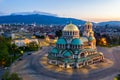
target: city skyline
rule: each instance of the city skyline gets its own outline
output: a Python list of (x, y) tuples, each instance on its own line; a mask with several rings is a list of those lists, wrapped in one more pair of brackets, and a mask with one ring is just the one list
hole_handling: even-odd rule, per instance
[(117, 20), (115, 21), (120, 21), (120, 10), (119, 12), (120, 7), (119, 5), (120, 1), (118, 0), (75, 0), (77, 1), (69, 0), (50, 0), (52, 1), (46, 0), (16, 0), (0, 0), (0, 13), (5, 13), (7, 14), (17, 12), (23, 12), (38, 11), (51, 13), (56, 14), (59, 16), (66, 17), (70, 17), (74, 18), (81, 19), (89, 21), (100, 22), (105, 21), (109, 21), (113, 20), (111, 21)]

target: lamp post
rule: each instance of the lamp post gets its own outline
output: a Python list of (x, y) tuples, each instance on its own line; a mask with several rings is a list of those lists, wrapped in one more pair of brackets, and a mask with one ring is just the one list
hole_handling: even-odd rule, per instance
[(24, 51), (22, 49), (20, 52), (22, 55), (23, 56)]

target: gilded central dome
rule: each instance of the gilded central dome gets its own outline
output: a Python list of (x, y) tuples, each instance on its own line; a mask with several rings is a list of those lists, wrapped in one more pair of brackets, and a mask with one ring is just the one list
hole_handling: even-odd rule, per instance
[(78, 27), (76, 25), (72, 24), (69, 24), (65, 26), (63, 30), (64, 31), (79, 31)]

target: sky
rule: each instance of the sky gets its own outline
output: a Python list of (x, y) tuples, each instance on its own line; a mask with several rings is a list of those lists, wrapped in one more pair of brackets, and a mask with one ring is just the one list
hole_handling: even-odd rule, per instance
[(110, 20), (114, 21), (115, 20), (120, 21), (120, 0), (0, 0), (0, 13), (7, 13), (24, 12), (28, 12), (35, 11), (46, 12), (56, 14), (59, 16), (65, 17), (69, 17), (74, 18), (81, 19), (89, 21), (99, 22), (106, 21), (112, 21)]

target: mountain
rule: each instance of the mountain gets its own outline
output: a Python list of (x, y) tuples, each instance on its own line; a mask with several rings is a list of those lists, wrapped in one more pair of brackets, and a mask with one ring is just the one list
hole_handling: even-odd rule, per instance
[(57, 16), (57, 14), (55, 14), (44, 12), (36, 11), (32, 11), (34, 12), (21, 12), (11, 13), (11, 15), (31, 15), (35, 14), (44, 15), (53, 16)]
[[(5, 23), (21, 23), (30, 24), (34, 23), (39, 24), (43, 24), (47, 25), (54, 24), (58, 24), (59, 26), (59, 24), (63, 25), (67, 24), (71, 22), (78, 25), (84, 25), (86, 21), (73, 18), (71, 18), (59, 17), (58, 15), (50, 13), (37, 11), (32, 11), (34, 12), (22, 12), (12, 13), (9, 15), (5, 14), (7, 13), (0, 12), (0, 24)], [(106, 22), (102, 22), (98, 23), (97, 24), (93, 22), (94, 25), (101, 26), (107, 26), (105, 25), (112, 26), (120, 26), (120, 21), (110, 21)]]
[(107, 26), (105, 25), (112, 26), (120, 26), (120, 21), (109, 21), (105, 22), (101, 22), (96, 25), (103, 26)]
[(0, 16), (2, 16), (6, 15), (6, 13), (0, 12)]
[(34, 23), (39, 24), (44, 24), (48, 25), (53, 24), (66, 24), (70, 22), (71, 21), (73, 22), (71, 23), (82, 25), (84, 25), (86, 21), (82, 20), (75, 19), (73, 18), (69, 18), (59, 17), (53, 14), (47, 13), (45, 13), (41, 12), (43, 13), (38, 12), (34, 12), (34, 15), (33, 13), (29, 13), (25, 12), (26, 13), (16, 13), (9, 15), (4, 16), (0, 16), (0, 24), (5, 23), (21, 23), (30, 24)]

